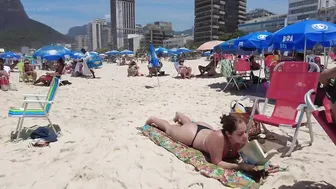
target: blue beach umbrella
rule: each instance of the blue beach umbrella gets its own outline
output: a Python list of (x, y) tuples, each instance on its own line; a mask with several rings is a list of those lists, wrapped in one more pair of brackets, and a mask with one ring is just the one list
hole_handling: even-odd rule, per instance
[(167, 54), (169, 50), (165, 48), (161, 47), (159, 47), (155, 49), (155, 52), (158, 53), (162, 53)]
[(214, 47), (214, 51), (217, 52), (226, 52), (231, 53), (236, 51), (237, 50), (237, 46), (234, 43), (237, 38), (233, 39), (232, 39), (224, 42)]
[(181, 53), (188, 53), (193, 52), (187, 48), (183, 47), (176, 50)]
[(120, 54), (124, 55), (128, 55), (135, 54), (131, 51), (126, 49), (126, 50), (121, 51)]
[(173, 48), (169, 50), (168, 49), (168, 53), (172, 55), (180, 55), (181, 53), (177, 50), (179, 49)]
[(84, 57), (84, 54), (81, 52), (73, 52), (73, 55), (71, 57), (75, 59), (80, 59)]
[(149, 50), (150, 59), (150, 63), (156, 68), (159, 68), (160, 67), (159, 60), (156, 54), (154, 47), (152, 43), (150, 43)]
[(7, 59), (20, 59), (21, 57), (22, 56), (18, 55), (15, 53), (9, 51), (7, 52), (6, 52), (0, 55), (0, 58)]
[(336, 25), (330, 22), (319, 21), (315, 20), (305, 20), (300, 22), (293, 24), (281, 29), (274, 33), (272, 37), (274, 43), (274, 47), (283, 50), (290, 50), (294, 49), (299, 50), (304, 50), (305, 46), (309, 49), (314, 47), (317, 43), (323, 45), (321, 46), (327, 47), (334, 46), (336, 41)]
[(70, 58), (73, 54), (73, 52), (69, 49), (65, 47), (57, 45), (48, 45), (50, 46), (45, 46), (37, 50), (33, 55), (33, 56), (36, 60), (37, 58), (44, 59), (49, 60), (47, 61), (57, 60), (60, 58), (61, 58), (65, 59), (68, 55)]
[(257, 49), (260, 50), (267, 49), (272, 43), (272, 33), (268, 32), (255, 32), (250, 34), (249, 34), (235, 40), (234, 43), (238, 48), (249, 50), (253, 50)]
[(113, 51), (109, 51), (104, 54), (114, 56), (120, 54), (120, 52), (115, 50), (111, 50)]

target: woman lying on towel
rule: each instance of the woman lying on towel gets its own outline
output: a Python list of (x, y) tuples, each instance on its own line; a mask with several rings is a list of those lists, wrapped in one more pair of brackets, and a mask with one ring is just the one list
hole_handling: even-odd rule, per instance
[(208, 124), (201, 122), (194, 122), (186, 116), (180, 113), (176, 113), (174, 120), (179, 125), (173, 125), (164, 120), (154, 117), (149, 118), (146, 123), (148, 125), (152, 125), (163, 131), (175, 140), (183, 143), (187, 145), (203, 152), (209, 153), (212, 163), (226, 169), (232, 169), (248, 171), (252, 171), (255, 166), (242, 163), (230, 163), (226, 160), (231, 160), (233, 159), (238, 160), (239, 157), (238, 150), (244, 146), (248, 141), (248, 137), (246, 133), (247, 125), (242, 119), (235, 115), (223, 115), (221, 118), (222, 130), (215, 130)]
[(51, 83), (54, 76), (59, 77), (62, 75), (65, 65), (64, 60), (61, 58), (57, 61), (57, 65), (56, 70), (54, 73), (46, 73), (46, 75), (42, 75), (39, 79), (34, 82), (34, 85), (41, 83), (42, 83), (47, 86), (49, 86)]

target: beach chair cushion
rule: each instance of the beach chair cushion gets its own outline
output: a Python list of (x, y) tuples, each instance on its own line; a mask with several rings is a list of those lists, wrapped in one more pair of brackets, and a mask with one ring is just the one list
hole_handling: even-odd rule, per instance
[[(30, 116), (44, 116), (45, 114), (43, 110), (39, 109), (27, 109), (25, 115)], [(17, 108), (11, 108), (8, 113), (11, 116), (22, 116), (24, 111), (24, 108), (20, 108), (16, 109)]]
[[(246, 173), (234, 170), (224, 169), (220, 167), (213, 164), (209, 163), (203, 153), (193, 148), (187, 146), (179, 142), (173, 140), (165, 133), (153, 126), (145, 125), (145, 126), (137, 128), (144, 136), (146, 136), (156, 144), (164, 148), (175, 155), (178, 159), (193, 166), (203, 175), (207, 177), (216, 179), (226, 186), (234, 188), (253, 189), (259, 188), (260, 184), (255, 181)], [(268, 173), (274, 173), (280, 171), (285, 171), (287, 170), (267, 163), (265, 166), (259, 166), (258, 169), (266, 171)]]

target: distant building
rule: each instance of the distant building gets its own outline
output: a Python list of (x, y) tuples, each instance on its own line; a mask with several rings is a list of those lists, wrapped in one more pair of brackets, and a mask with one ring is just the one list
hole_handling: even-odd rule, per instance
[(171, 38), (164, 40), (163, 41), (163, 47), (170, 49), (173, 48), (177, 48), (184, 47), (188, 44), (192, 44), (194, 40), (194, 37), (192, 36), (182, 35), (178, 35), (180, 36), (175, 36)]
[(318, 11), (318, 14), (316, 19), (320, 20), (325, 21), (336, 23), (336, 6), (331, 6), (333, 7), (323, 8)]
[(163, 22), (159, 21), (161, 22), (156, 22), (153, 24), (147, 24), (144, 28), (144, 33), (145, 39), (147, 43), (151, 41), (155, 47), (162, 46), (163, 46), (163, 41), (166, 39), (173, 37), (172, 23), (170, 22)]
[(225, 27), (225, 32), (233, 32), (237, 30), (238, 29), (238, 25), (244, 23), (246, 20), (246, 7), (247, 5), (246, 0), (225, 0), (225, 10), (224, 8), (225, 13), (224, 17)]
[(135, 19), (135, 0), (110, 0), (110, 6), (111, 22), (112, 34), (113, 38), (112, 39), (113, 49), (127, 48), (128, 44), (128, 34), (135, 34), (136, 30)]
[(205, 42), (213, 40), (217, 40), (226, 32), (232, 32), (237, 30), (239, 24), (244, 22), (246, 18), (246, 0), (195, 0), (195, 6), (194, 33), (194, 40), (196, 44), (201, 44)]
[(250, 33), (250, 32), (265, 31), (274, 32), (286, 26), (287, 24), (287, 14), (284, 14), (280, 15), (275, 15), (264, 17), (257, 18), (247, 21), (243, 24), (240, 24), (238, 27), (239, 30)]
[(255, 9), (246, 13), (246, 18), (247, 22), (248, 20), (252, 20), (258, 18), (274, 15), (275, 15), (274, 13), (264, 9)]
[(128, 34), (128, 41), (129, 47), (128, 49), (136, 53), (139, 50), (141, 46), (141, 42), (144, 38), (144, 36), (143, 35), (135, 34)]
[(141, 24), (136, 24), (136, 34), (143, 34), (144, 30), (143, 32), (143, 28)]
[(336, 5), (336, 1), (334, 0), (289, 0), (288, 17), (288, 23), (290, 24), (307, 19), (316, 19), (318, 16), (319, 9), (321, 9), (331, 7)]
[(75, 41), (72, 48), (74, 50), (79, 51), (81, 48), (88, 49), (88, 36), (86, 35), (77, 35), (79, 36), (75, 36)]
[(110, 26), (108, 25), (107, 25), (103, 27), (102, 36), (102, 48), (105, 48), (112, 49), (113, 45), (112, 44), (112, 31)]
[(102, 38), (104, 26), (105, 28), (107, 24), (107, 21), (104, 19), (96, 19), (88, 24), (88, 33), (87, 31), (88, 37), (88, 44), (89, 50), (95, 50), (103, 48), (103, 38)]

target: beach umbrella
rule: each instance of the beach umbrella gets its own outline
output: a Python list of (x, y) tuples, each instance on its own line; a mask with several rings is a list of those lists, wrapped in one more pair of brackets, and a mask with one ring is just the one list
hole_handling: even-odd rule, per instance
[(183, 47), (178, 49), (177, 48), (177, 52), (182, 53), (188, 53), (193, 52), (187, 48)]
[(334, 46), (336, 41), (336, 25), (330, 22), (319, 21), (315, 20), (305, 20), (300, 22), (293, 24), (281, 29), (274, 33), (272, 37), (274, 45), (274, 47), (283, 50), (293, 50), (291, 49), (301, 50), (310, 49), (314, 47), (317, 43), (323, 45), (321, 46), (327, 47)]
[(124, 55), (128, 55), (135, 54), (131, 51), (126, 49), (126, 50), (121, 51), (120, 54)]
[(203, 53), (202, 56), (206, 56), (206, 57), (211, 55), (212, 54), (211, 51), (207, 51)]
[(270, 47), (272, 43), (272, 37), (268, 37), (273, 35), (269, 32), (254, 32), (239, 38), (235, 39), (234, 44), (235, 45), (239, 48), (247, 50), (254, 50), (256, 49), (261, 50), (268, 49), (269, 45)]
[(237, 38), (236, 38), (234, 39), (233, 39), (223, 42), (220, 44), (215, 46), (213, 49), (215, 52), (229, 52), (231, 53), (237, 50), (237, 46), (234, 43)]
[(69, 49), (63, 46), (57, 45), (48, 45), (50, 46), (45, 46), (41, 48), (34, 52), (33, 57), (36, 59), (44, 59), (50, 61), (55, 60), (59, 60), (57, 59), (62, 58), (64, 59), (73, 55), (73, 52)]
[(81, 52), (73, 52), (73, 55), (71, 57), (75, 59), (80, 59), (84, 57), (85, 55)]
[[(159, 59), (158, 58), (155, 51), (153, 44), (150, 41), (149, 48), (149, 53), (150, 59), (149, 61), (152, 66), (157, 69), (161, 68), (160, 67)], [(158, 86), (160, 86), (159, 79), (159, 78), (157, 74)]]
[(155, 49), (155, 52), (158, 53), (163, 53), (167, 54), (169, 50), (165, 48), (161, 47), (159, 47)]
[(21, 57), (21, 56), (15, 53), (9, 51), (1, 54), (0, 53), (0, 58), (7, 59), (20, 59)]
[(113, 51), (109, 51), (104, 54), (109, 55), (111, 55), (112, 56), (120, 54), (120, 52), (115, 50), (111, 50)]
[(180, 51), (179, 53), (177, 48), (173, 48), (169, 50), (168, 49), (168, 53), (172, 55), (177, 55), (181, 54)]
[(216, 40), (212, 40), (214, 41), (211, 41), (204, 43), (196, 49), (198, 50), (196, 51), (204, 51), (211, 50), (216, 46), (224, 42), (222, 41)]

